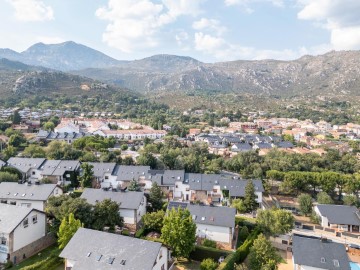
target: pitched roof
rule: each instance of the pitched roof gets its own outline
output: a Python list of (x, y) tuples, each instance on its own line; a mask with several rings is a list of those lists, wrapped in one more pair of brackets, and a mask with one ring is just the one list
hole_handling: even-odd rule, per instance
[(27, 173), (29, 170), (30, 169), (37, 169), (44, 163), (45, 159), (46, 158), (26, 158), (12, 157), (7, 161), (8, 165), (17, 169), (23, 173)]
[[(292, 247), (294, 262), (295, 264), (313, 267), (317, 269), (340, 270), (350, 270), (349, 258), (348, 258), (345, 247), (343, 244), (317, 239), (309, 238), (303, 236), (293, 235), (293, 247)], [(336, 262), (338, 262), (339, 266), (335, 266)]]
[[(90, 270), (107, 269), (111, 270), (115, 269), (138, 270), (152, 270), (161, 247), (161, 243), (153, 242), (130, 237), (93, 230), (82, 228), (80, 228), (75, 234), (59, 256), (75, 262), (73, 269), (76, 270)], [(108, 262), (109, 258), (115, 258), (111, 265)], [(125, 265), (120, 264), (121, 260), (125, 260)]]
[(229, 207), (217, 207), (209, 206), (193, 205), (189, 204), (188, 208), (190, 212), (193, 217), (194, 222), (198, 224), (203, 224), (217, 226), (235, 228), (235, 221), (236, 209)]
[(360, 226), (360, 220), (359, 213), (358, 209), (354, 206), (338, 205), (331, 205), (319, 204), (315, 207), (317, 207), (322, 216), (325, 216), (331, 224), (338, 224), (355, 225)]
[(22, 221), (30, 212), (34, 211), (42, 213), (41, 211), (34, 209), (30, 209), (30, 208), (5, 204), (0, 203), (0, 233), (11, 233)]
[(20, 184), (12, 182), (2, 182), (0, 185), (0, 198), (3, 199), (29, 200), (34, 201), (46, 201), (50, 196), (53, 192), (56, 187), (56, 184), (46, 184), (36, 185)]
[(150, 166), (132, 166), (120, 165), (118, 166), (117, 166), (114, 172), (115, 175), (117, 175), (117, 181), (129, 181), (133, 179), (138, 180), (140, 176), (145, 176), (148, 172), (150, 170)]
[(96, 177), (103, 177), (105, 173), (109, 173), (112, 174), (115, 169), (116, 165), (116, 163), (111, 163), (93, 162), (89, 162), (87, 163), (93, 166), (93, 175)]
[(168, 205), (167, 209), (170, 210), (174, 208), (176, 209), (180, 208), (185, 209), (187, 208), (192, 216), (193, 220), (196, 224), (203, 224), (216, 226), (227, 227), (235, 227), (235, 221), (236, 209), (229, 207), (220, 207), (199, 205), (195, 205), (184, 202), (177, 202), (171, 201)]
[(80, 164), (80, 162), (75, 160), (61, 160), (57, 167), (55, 169), (52, 174), (54, 176), (60, 176), (64, 175), (65, 172), (71, 171), (75, 171), (79, 168)]
[(100, 202), (106, 199), (110, 199), (115, 202), (120, 203), (120, 209), (138, 209), (141, 203), (143, 202), (144, 194), (143, 192), (139, 192), (131, 191), (123, 192), (105, 191), (101, 189), (98, 189), (86, 188), (80, 197), (86, 199), (89, 203), (94, 205), (97, 203), (95, 202)]

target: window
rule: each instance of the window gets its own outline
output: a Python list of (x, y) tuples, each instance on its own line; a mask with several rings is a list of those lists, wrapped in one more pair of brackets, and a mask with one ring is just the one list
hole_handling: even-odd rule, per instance
[(27, 217), (23, 222), (23, 226), (24, 228), (28, 227), (29, 224), (28, 219)]
[(165, 266), (164, 263), (161, 267), (161, 270), (165, 270)]
[(33, 224), (37, 223), (37, 215), (34, 215), (32, 218), (32, 220)]
[(35, 175), (35, 171), (34, 172), (33, 170), (32, 175)]
[(4, 237), (2, 237), (1, 239), (1, 243), (0, 241), (1, 245), (6, 245), (7, 241), (8, 240)]
[(4, 204), (7, 204), (7, 200), (1, 200), (0, 202)]
[(11, 201), (10, 204), (12, 205), (16, 205), (16, 202), (15, 201)]
[(30, 208), (31, 207), (31, 203), (21, 203), (22, 208), (23, 207), (26, 207)]
[(109, 176), (105, 176), (106, 181), (108, 178), (109, 180)]

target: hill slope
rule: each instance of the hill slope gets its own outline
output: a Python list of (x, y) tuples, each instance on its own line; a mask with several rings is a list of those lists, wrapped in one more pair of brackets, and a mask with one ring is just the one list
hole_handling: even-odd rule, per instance
[(39, 66), (65, 71), (89, 68), (91, 67), (102, 68), (109, 67), (121, 64), (124, 61), (119, 61), (108, 56), (100, 52), (83, 45), (71, 41), (62, 43), (46, 45), (42, 43), (38, 43), (32, 46), (22, 53), (18, 53), (9, 49), (0, 49), (0, 58), (5, 58), (16, 61), (20, 61), (28, 65)]

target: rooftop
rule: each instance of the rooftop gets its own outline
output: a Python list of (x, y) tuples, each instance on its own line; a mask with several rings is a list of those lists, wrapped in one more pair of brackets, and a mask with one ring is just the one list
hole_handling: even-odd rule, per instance
[(359, 213), (358, 209), (354, 206), (338, 205), (330, 205), (320, 204), (316, 206), (321, 214), (323, 216), (327, 217), (329, 223), (334, 224), (338, 224), (355, 225), (360, 226), (360, 222)]
[(53, 192), (56, 187), (56, 184), (46, 184), (36, 185), (20, 184), (12, 182), (2, 182), (0, 185), (0, 199), (14, 199), (21, 200), (42, 201), (46, 201)]
[(74, 270), (122, 269), (131, 270), (151, 270), (153, 267), (159, 253), (161, 247), (161, 243), (153, 242), (125, 236), (98, 231), (82, 228), (80, 228), (75, 234), (61, 253), (60, 257), (75, 261)]

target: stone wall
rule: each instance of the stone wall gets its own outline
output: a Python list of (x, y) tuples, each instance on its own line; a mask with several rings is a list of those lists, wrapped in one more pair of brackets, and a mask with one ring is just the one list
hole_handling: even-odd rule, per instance
[(10, 260), (15, 264), (17, 264), (26, 259), (36, 254), (42, 250), (56, 243), (56, 239), (54, 235), (55, 234), (49, 233), (47, 235), (28, 245), (10, 254)]

